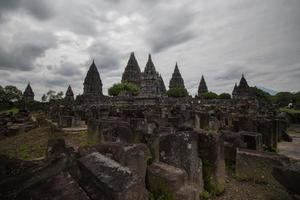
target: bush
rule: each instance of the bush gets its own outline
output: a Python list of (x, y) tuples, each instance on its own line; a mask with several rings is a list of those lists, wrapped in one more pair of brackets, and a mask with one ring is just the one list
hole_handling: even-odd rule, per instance
[(253, 93), (258, 100), (268, 102), (266, 103), (271, 103), (272, 99), (272, 96), (268, 93), (256, 87), (252, 87), (251, 89)]
[(294, 94), (289, 92), (281, 92), (277, 93), (274, 97), (273, 95), (273, 99), (274, 103), (278, 104), (280, 106), (286, 106), (290, 103), (294, 101)]
[(182, 87), (175, 87), (171, 88), (167, 91), (167, 95), (170, 97), (184, 97), (188, 96), (188, 93), (186, 89)]
[(231, 99), (231, 95), (227, 93), (223, 93), (219, 95), (219, 99)]
[(200, 94), (200, 98), (205, 99), (218, 99), (219, 96), (215, 93), (213, 92), (208, 92)]
[(118, 94), (122, 91), (126, 91), (129, 92), (134, 96), (138, 95), (139, 94), (139, 90), (138, 86), (137, 86), (134, 84), (126, 82), (121, 82), (123, 83), (117, 83), (113, 85), (113, 86), (108, 89), (108, 94), (111, 96), (115, 96), (120, 95)]

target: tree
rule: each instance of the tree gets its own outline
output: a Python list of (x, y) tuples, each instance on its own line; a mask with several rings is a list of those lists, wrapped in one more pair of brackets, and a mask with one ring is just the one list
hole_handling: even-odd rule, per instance
[(130, 93), (134, 96), (138, 95), (139, 94), (139, 90), (138, 86), (134, 85), (136, 84), (125, 82), (121, 82), (123, 83), (117, 83), (113, 85), (113, 86), (108, 89), (108, 94), (111, 96), (116, 96), (120, 94), (120, 92), (125, 91), (129, 92)]
[(219, 95), (219, 99), (231, 99), (231, 95), (227, 93), (222, 93)]
[(205, 99), (218, 99), (218, 95), (216, 93), (212, 92), (205, 92), (207, 93), (202, 93), (200, 96), (200, 98)]
[(290, 103), (293, 102), (294, 98), (294, 97), (293, 93), (287, 92), (280, 92), (276, 94), (273, 98), (274, 103), (278, 104), (280, 106), (286, 106)]
[(272, 96), (268, 93), (256, 87), (252, 87), (251, 89), (253, 93), (258, 100), (268, 102), (266, 103), (271, 103), (272, 99)]
[(22, 91), (17, 88), (17, 87), (10, 85), (6, 86), (3, 88), (1, 85), (0, 92), (0, 103), (3, 104), (7, 104), (11, 105), (15, 102), (17, 102), (21, 100), (22, 98)]
[(185, 97), (189, 95), (187, 91), (184, 87), (173, 87), (169, 89), (166, 94), (170, 97)]

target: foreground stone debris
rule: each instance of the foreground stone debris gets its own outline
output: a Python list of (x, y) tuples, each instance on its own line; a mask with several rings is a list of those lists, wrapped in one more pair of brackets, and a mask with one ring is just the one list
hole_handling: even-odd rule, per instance
[(130, 169), (121, 165), (115, 161), (99, 153), (95, 152), (84, 157), (79, 160), (80, 167), (82, 172), (80, 182), (87, 191), (91, 192), (96, 199), (129, 200), (147, 200), (147, 193), (141, 179), (136, 174), (132, 173)]
[(191, 200), (195, 200), (199, 199), (199, 192), (196, 187), (188, 184), (188, 179), (187, 174), (184, 170), (159, 162), (154, 163), (148, 167), (148, 177), (147, 182), (150, 191), (155, 199), (163, 198), (168, 199), (180, 200), (181, 199)]

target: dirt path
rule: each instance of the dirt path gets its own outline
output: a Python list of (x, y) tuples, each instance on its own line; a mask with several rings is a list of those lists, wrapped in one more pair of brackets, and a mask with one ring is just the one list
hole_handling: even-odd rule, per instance
[(292, 124), (288, 131), (289, 135), (293, 138), (293, 141), (291, 142), (282, 142), (278, 143), (278, 146), (279, 154), (281, 154), (294, 159), (299, 160), (300, 160), (300, 124)]

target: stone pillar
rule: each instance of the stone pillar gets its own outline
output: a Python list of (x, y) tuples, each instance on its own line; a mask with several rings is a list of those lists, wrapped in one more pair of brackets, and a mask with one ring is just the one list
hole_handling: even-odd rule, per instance
[(221, 138), (219, 133), (198, 132), (199, 155), (202, 160), (203, 164), (203, 171), (204, 189), (211, 193), (215, 194), (219, 194), (223, 192), (225, 188), (225, 171), (224, 148), (224, 143), (222, 138)]

